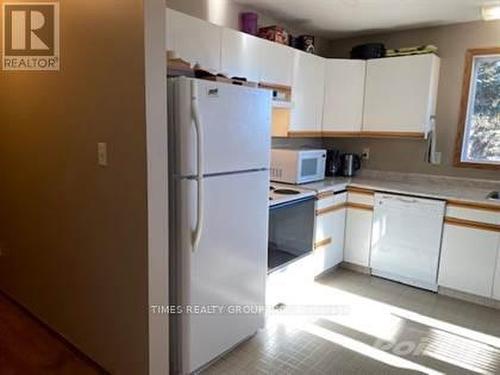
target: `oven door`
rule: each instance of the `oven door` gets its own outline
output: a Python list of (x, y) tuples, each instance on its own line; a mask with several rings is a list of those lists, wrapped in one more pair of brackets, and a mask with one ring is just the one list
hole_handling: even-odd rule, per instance
[(308, 197), (306, 198), (297, 200), (270, 207), (269, 222), (268, 263), (268, 271), (275, 270), (311, 252), (313, 248), (315, 219), (314, 214), (315, 204), (314, 197)]
[(299, 184), (315, 181), (321, 180), (325, 178), (325, 173), (326, 153), (323, 151), (319, 152), (305, 152), (299, 154), (297, 180)]

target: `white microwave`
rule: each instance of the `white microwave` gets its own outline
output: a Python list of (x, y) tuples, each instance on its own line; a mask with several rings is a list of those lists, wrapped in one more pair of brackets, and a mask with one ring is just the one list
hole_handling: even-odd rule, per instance
[(294, 184), (301, 184), (316, 181), (323, 180), (325, 177), (326, 150), (316, 149), (303, 149), (299, 150), (287, 149), (277, 149), (272, 149), (271, 160), (271, 180), (273, 181)]

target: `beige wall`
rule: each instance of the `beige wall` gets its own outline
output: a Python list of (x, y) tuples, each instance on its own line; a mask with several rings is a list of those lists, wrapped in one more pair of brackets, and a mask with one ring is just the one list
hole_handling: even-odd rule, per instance
[(369, 147), (371, 151), (371, 159), (366, 163), (366, 167), (377, 169), (462, 176), (480, 178), (500, 179), (500, 173), (496, 171), (486, 171), (468, 168), (456, 168), (452, 166), (452, 161), (459, 114), (459, 108), (465, 53), (468, 48), (474, 48), (500, 46), (500, 21), (493, 22), (476, 22), (440, 27), (421, 29), (374, 36), (340, 40), (331, 42), (328, 57), (348, 57), (350, 49), (355, 45), (368, 42), (383, 42), (389, 48), (412, 46), (424, 44), (433, 44), (439, 47), (439, 54), (441, 58), (441, 66), (437, 110), (437, 149), (442, 152), (442, 166), (432, 166), (424, 162), (425, 143), (420, 141), (400, 140), (329, 140), (325, 143), (330, 147), (338, 147), (344, 150), (359, 152), (365, 147)]
[[(62, 68), (60, 72), (0, 72), (0, 244), (2, 251), (0, 258), (0, 289), (17, 300), (111, 372), (122, 374), (143, 374), (147, 372), (148, 345), (147, 204), (144, 78), (144, 25), (143, 0), (61, 1)], [(96, 142), (108, 142), (109, 168), (98, 167), (96, 161)]]

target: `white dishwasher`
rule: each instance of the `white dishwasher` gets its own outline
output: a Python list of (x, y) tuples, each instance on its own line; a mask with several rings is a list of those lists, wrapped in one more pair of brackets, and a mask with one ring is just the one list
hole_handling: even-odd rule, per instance
[(437, 291), (437, 281), (445, 206), (445, 201), (419, 198), (410, 196), (375, 193), (375, 198), (370, 263), (373, 275), (382, 277), (425, 289)]

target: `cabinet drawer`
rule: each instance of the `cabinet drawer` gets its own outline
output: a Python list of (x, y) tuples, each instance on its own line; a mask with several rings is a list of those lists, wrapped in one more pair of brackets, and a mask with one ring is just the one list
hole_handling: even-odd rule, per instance
[(374, 202), (374, 195), (373, 193), (365, 192), (361, 192), (349, 191), (348, 194), (348, 203), (353, 203), (354, 205), (358, 204), (364, 206), (368, 206), (365, 208), (369, 208), (369, 207), (373, 208)]
[(500, 207), (498, 212), (496, 212), (492, 209), (493, 210), (488, 210), (477, 208), (478, 209), (462, 207), (451, 203), (447, 205), (446, 212), (446, 217), (448, 217), (478, 222), (479, 223), (491, 224), (495, 224), (500, 225)]
[(343, 191), (343, 193), (327, 195), (319, 195), (317, 202), (316, 208), (319, 213), (325, 212), (329, 209), (333, 210), (336, 208), (340, 208), (344, 206), (347, 200), (347, 193)]

